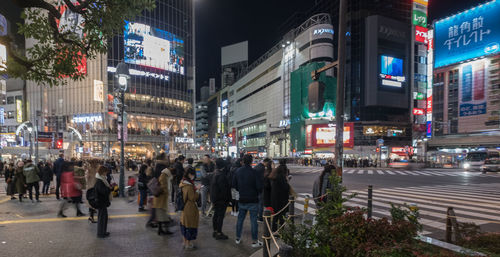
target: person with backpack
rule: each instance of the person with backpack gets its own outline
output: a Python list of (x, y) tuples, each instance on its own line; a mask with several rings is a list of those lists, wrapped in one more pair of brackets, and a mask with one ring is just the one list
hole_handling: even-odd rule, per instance
[(97, 223), (97, 221), (95, 221), (94, 216), (97, 211), (95, 207), (91, 201), (95, 201), (95, 191), (94, 187), (96, 182), (96, 174), (99, 167), (99, 160), (95, 159), (93, 159), (88, 161), (88, 167), (86, 170), (85, 176), (87, 188), (86, 195), (87, 200), (89, 209), (89, 223)]
[(229, 177), (225, 162), (221, 157), (216, 160), (216, 169), (211, 182), (210, 187), (210, 193), (211, 201), (213, 205), (214, 209), (213, 222), (213, 237), (217, 240), (224, 240), (228, 239), (228, 236), (222, 233), (223, 222), (226, 210), (228, 205), (231, 200), (231, 184), (229, 180)]
[(28, 159), (25, 164), (23, 168), (23, 173), (26, 180), (25, 182), (27, 186), (29, 193), (29, 197), (32, 202), (35, 202), (35, 200), (33, 200), (33, 187), (35, 190), (35, 194), (36, 202), (42, 202), (39, 199), (39, 183), (40, 179), (39, 174), (39, 170), (37, 166), (33, 164), (32, 160)]
[(259, 200), (259, 195), (263, 187), (263, 180), (260, 176), (260, 173), (254, 170), (251, 166), (253, 159), (252, 155), (246, 154), (243, 158), (243, 166), (237, 170), (232, 182), (233, 186), (239, 193), (239, 211), (236, 229), (236, 244), (240, 244), (243, 225), (247, 212), (251, 213), (250, 214), (252, 241), (252, 247), (259, 247), (264, 244), (258, 240), (258, 227), (257, 220)]
[(325, 194), (326, 194), (328, 189), (332, 189), (332, 185), (331, 184), (330, 179), (335, 173), (335, 166), (331, 165), (332, 164), (329, 164), (325, 165), (323, 170), (316, 180), (315, 181), (313, 185), (313, 197), (316, 204), (316, 206), (318, 206), (323, 203), (326, 202), (327, 198)]
[(206, 154), (203, 159), (203, 163), (200, 170), (201, 176), (201, 185), (202, 183), (201, 190), (201, 206), (202, 216), (207, 216), (206, 210), (207, 210), (208, 197), (211, 179), (214, 169), (213, 164), (210, 158), (210, 155)]
[[(231, 185), (231, 205), (232, 209), (231, 214), (233, 216), (238, 216), (238, 210), (239, 192)], [(242, 166), (241, 158), (237, 158), (232, 166), (231, 165), (229, 177), (230, 176), (229, 180), (232, 184), (233, 179), (235, 176), (236, 171)]]
[[(160, 176), (162, 171), (170, 166), (170, 163), (168, 158), (164, 152), (157, 156), (155, 167), (153, 174), (153, 177), (149, 180), (148, 185), (147, 183), (148, 188), (153, 196), (156, 197), (161, 193), (161, 187), (158, 179), (159, 179)], [(152, 209), (151, 207), (151, 214), (149, 219), (146, 224), (146, 227), (150, 227), (154, 228), (157, 226), (156, 221), (156, 211), (154, 207), (154, 205)]]
[(106, 178), (106, 175), (110, 170), (104, 166), (100, 166), (97, 171), (96, 176), (96, 182), (94, 186), (95, 194), (95, 206), (98, 211), (97, 238), (103, 238), (107, 237), (111, 234), (107, 230), (108, 217), (108, 213), (107, 208), (111, 205), (110, 199), (111, 187)]
[(179, 186), (182, 194), (182, 200), (180, 203), (176, 201), (178, 208), (182, 210), (180, 221), (180, 226), (183, 237), (183, 245), (185, 250), (193, 250), (196, 248), (193, 243), (193, 242), (197, 237), (199, 221), (199, 211), (196, 203), (199, 196), (198, 189), (195, 188), (194, 180), (196, 176), (196, 172), (193, 170), (189, 170), (185, 172), (185, 173), (181, 182)]
[(168, 203), (169, 203), (168, 199), (171, 194), (171, 181), (173, 177), (169, 168), (165, 168), (162, 172), (158, 180), (161, 190), (160, 194), (154, 197), (153, 203), (153, 207), (156, 212), (155, 216), (158, 224), (158, 235), (169, 235), (173, 233), (168, 230), (167, 225), (170, 219), (168, 212)]

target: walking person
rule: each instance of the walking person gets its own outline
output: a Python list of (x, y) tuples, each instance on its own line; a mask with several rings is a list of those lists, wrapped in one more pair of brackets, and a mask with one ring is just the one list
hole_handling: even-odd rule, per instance
[(17, 191), (16, 192), (15, 179), (15, 170), (14, 165), (13, 163), (9, 163), (4, 169), (5, 171), (4, 176), (5, 174), (5, 179), (7, 186), (6, 194), (11, 197), (11, 200), (15, 200), (16, 199), (15, 194)]
[(171, 182), (173, 177), (169, 168), (165, 168), (162, 172), (158, 180), (160, 185), (161, 191), (160, 195), (154, 197), (153, 203), (153, 207), (156, 213), (156, 218), (158, 225), (158, 235), (169, 235), (173, 233), (168, 230), (167, 223), (171, 220), (168, 213), (168, 203), (169, 203), (168, 199), (171, 194)]
[(254, 170), (251, 166), (253, 159), (252, 155), (246, 154), (243, 158), (243, 166), (237, 170), (234, 178), (233, 179), (233, 186), (239, 193), (239, 211), (236, 230), (236, 244), (240, 244), (243, 225), (247, 212), (249, 212), (250, 216), (252, 240), (252, 247), (259, 247), (264, 244), (258, 240), (258, 227), (257, 220), (259, 199), (259, 195), (262, 190), (263, 186), (262, 178), (259, 177), (259, 173)]
[[(151, 164), (151, 160), (149, 159), (147, 160), (146, 160), (145, 164), (141, 165), (140, 170), (139, 168), (138, 184), (138, 188), (140, 195), (138, 212), (142, 212), (146, 211), (144, 207), (145, 203), (147, 203), (148, 190), (147, 185), (151, 178), (152, 172)], [(149, 175), (145, 174), (149, 169)]]
[(209, 155), (205, 155), (203, 159), (203, 163), (200, 170), (201, 176), (201, 208), (202, 216), (208, 216), (207, 212), (206, 214), (208, 199), (209, 190), (212, 174), (213, 176), (214, 166)]
[(103, 238), (107, 237), (111, 234), (107, 230), (108, 217), (108, 213), (107, 209), (110, 205), (110, 201), (111, 187), (106, 178), (106, 174), (111, 171), (104, 166), (100, 166), (97, 171), (96, 176), (96, 182), (94, 187), (96, 196), (96, 206), (98, 211), (97, 238)]
[(181, 182), (179, 186), (181, 189), (182, 194), (182, 198), (184, 202), (184, 206), (183, 210), (181, 214), (180, 224), (181, 232), (183, 236), (183, 241), (184, 249), (188, 250), (192, 250), (196, 248), (193, 243), (193, 242), (197, 237), (199, 221), (199, 211), (196, 203), (199, 196), (198, 190), (195, 189), (194, 180), (196, 176), (196, 172), (193, 170), (189, 170), (185, 172), (185, 173)]
[(26, 186), (25, 177), (23, 172), (24, 162), (22, 161), (18, 161), (17, 163), (17, 167), (16, 167), (14, 179), (15, 181), (15, 187), (18, 194), (19, 202), (22, 202), (22, 200), (26, 190)]
[(65, 161), (64, 158), (64, 154), (60, 152), (59, 157), (54, 163), (53, 168), (53, 173), (55, 174), (56, 178), (56, 190), (55, 192), (57, 201), (58, 200), (60, 200), (60, 193), (61, 179), (61, 175), (63, 171), (63, 166)]
[(225, 161), (221, 158), (216, 159), (216, 169), (210, 185), (210, 193), (211, 201), (213, 205), (214, 209), (214, 214), (212, 219), (213, 223), (213, 237), (217, 240), (224, 240), (228, 239), (228, 236), (222, 233), (223, 222), (226, 210), (228, 205), (231, 200), (231, 184), (229, 180), (229, 177)]
[(71, 203), (75, 204), (76, 212), (76, 216), (84, 216), (79, 207), (81, 199), (82, 193), (81, 189), (82, 187), (75, 179), (74, 173), (75, 163), (73, 162), (64, 161), (62, 167), (63, 172), (61, 174), (61, 195), (63, 199), (59, 207), (58, 217), (63, 218), (68, 217), (64, 213), (66, 206)]
[(49, 193), (50, 184), (53, 179), (54, 176), (52, 168), (51, 169), (50, 164), (51, 163), (47, 162), (43, 165), (41, 172), (42, 176), (41, 179), (43, 183), (42, 190), (42, 194), (48, 195)]
[(34, 187), (36, 202), (42, 202), (39, 199), (39, 183), (40, 179), (38, 174), (40, 173), (38, 168), (37, 166), (33, 164), (32, 160), (28, 159), (25, 164), (23, 168), (23, 173), (26, 180), (25, 182), (27, 186), (29, 193), (29, 199), (33, 202), (35, 202), (35, 200), (33, 200), (33, 189)]
[(283, 224), (285, 215), (288, 210), (286, 207), (289, 199), (290, 191), (290, 186), (287, 178), (288, 170), (285, 164), (280, 163), (278, 167), (272, 170), (268, 177), (268, 182), (270, 186), (270, 205), (272, 213), (276, 215), (272, 218), (272, 231), (275, 232), (278, 228), (278, 226)]
[(328, 189), (332, 189), (332, 185), (330, 179), (335, 172), (335, 166), (331, 165), (332, 164), (327, 164), (321, 173), (315, 181), (313, 185), (313, 197), (315, 200), (316, 206), (318, 206), (323, 203), (327, 200), (326, 194)]
[(232, 182), (237, 170), (241, 167), (242, 167), (241, 163), (241, 159), (238, 158), (231, 167), (229, 176), (230, 176), (229, 182), (230, 180), (231, 184), (231, 205), (232, 209), (231, 214), (233, 216), (238, 216), (238, 208), (239, 196), (239, 192), (233, 187)]

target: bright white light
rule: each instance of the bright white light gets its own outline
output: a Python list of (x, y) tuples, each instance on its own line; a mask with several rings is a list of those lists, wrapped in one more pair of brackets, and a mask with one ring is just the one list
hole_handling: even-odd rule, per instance
[(119, 85), (123, 86), (127, 85), (127, 78), (124, 76), (119, 76)]
[(468, 163), (464, 163), (464, 166), (463, 164), (464, 169), (469, 169), (470, 168), (470, 164)]
[(384, 79), (382, 81), (382, 85), (396, 87), (400, 88), (402, 87), (402, 83), (400, 82), (393, 81)]
[(290, 44), (290, 41), (287, 41), (286, 44)]

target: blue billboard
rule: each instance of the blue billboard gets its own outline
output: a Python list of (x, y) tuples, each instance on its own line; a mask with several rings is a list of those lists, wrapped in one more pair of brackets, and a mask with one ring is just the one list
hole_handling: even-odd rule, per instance
[(435, 56), (434, 67), (441, 67), (457, 63), (474, 58), (496, 53), (500, 53), (500, 0), (495, 0), (441, 20), (435, 22), (435, 45)]

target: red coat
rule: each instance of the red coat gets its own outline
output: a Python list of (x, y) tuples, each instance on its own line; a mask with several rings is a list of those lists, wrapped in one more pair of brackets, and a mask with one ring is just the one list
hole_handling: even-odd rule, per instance
[(61, 189), (62, 197), (78, 197), (82, 195), (81, 186), (75, 181), (73, 172), (63, 172), (61, 175)]

